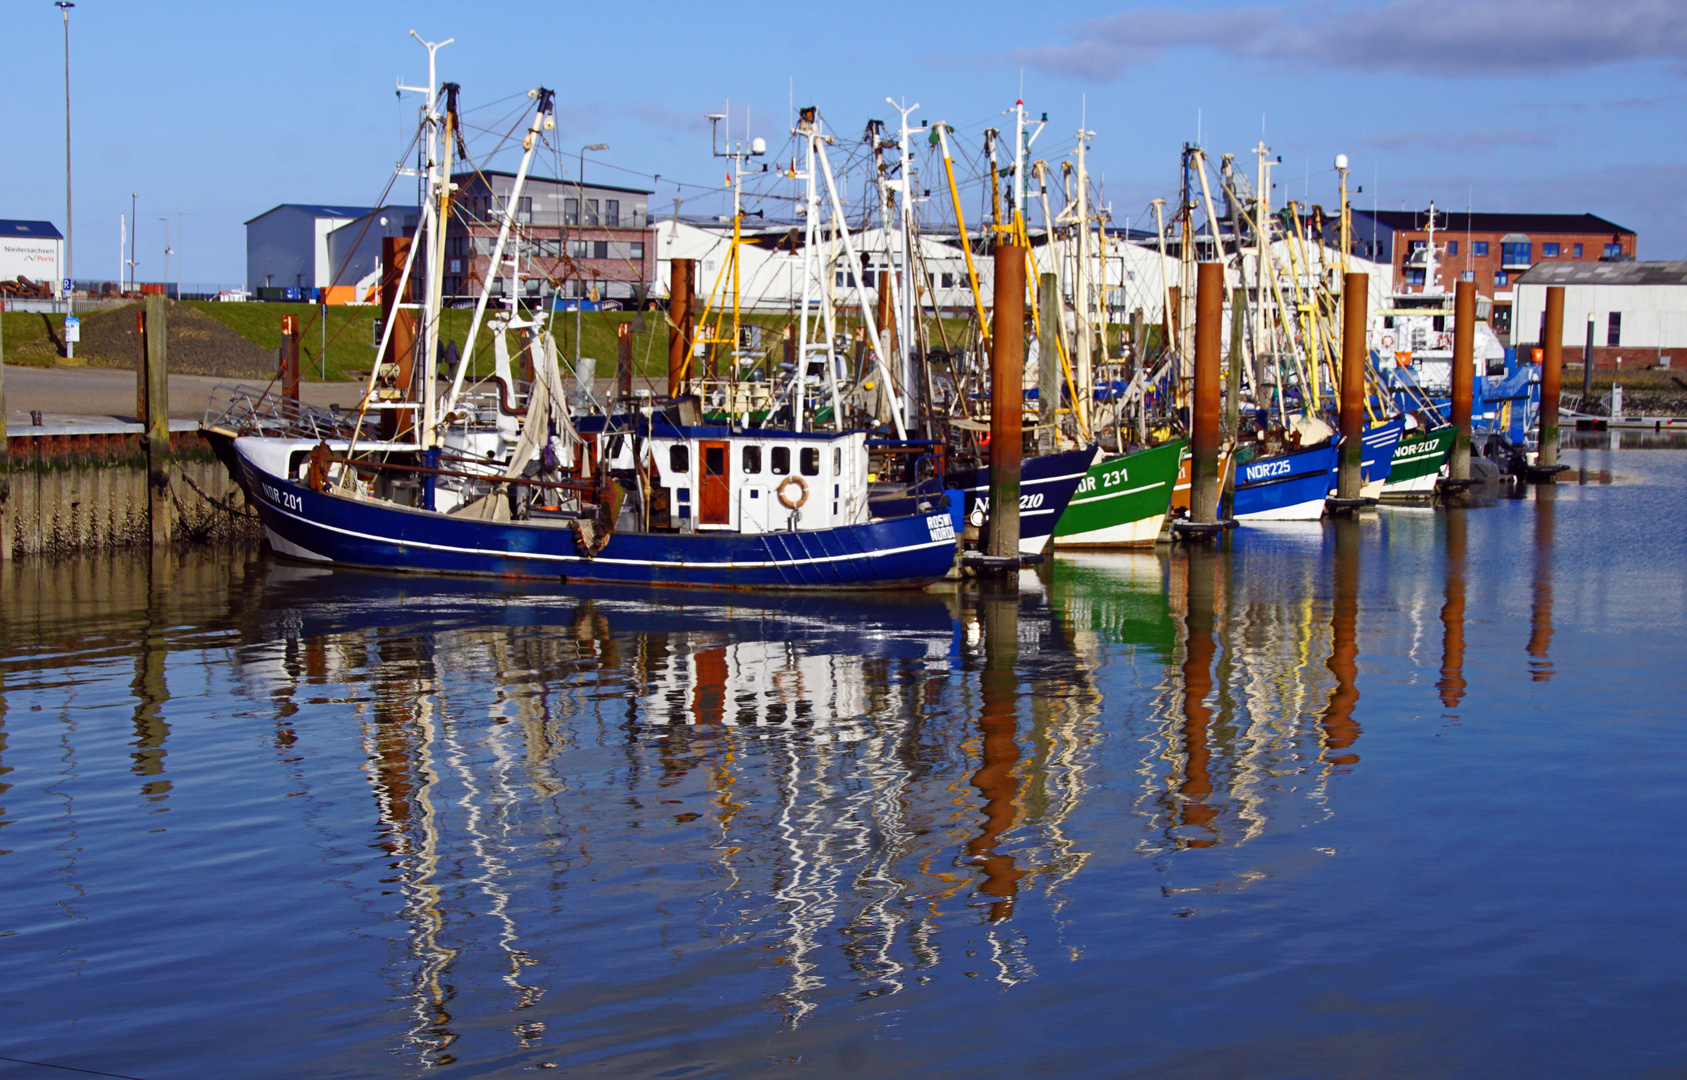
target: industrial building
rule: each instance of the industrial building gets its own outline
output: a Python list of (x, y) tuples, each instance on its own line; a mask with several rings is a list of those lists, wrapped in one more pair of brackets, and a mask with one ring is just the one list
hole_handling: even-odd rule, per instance
[(1542, 344), (1546, 289), (1555, 285), (1565, 287), (1563, 342), (1567, 359), (1579, 359), (1591, 328), (1595, 368), (1671, 367), (1687, 364), (1687, 261), (1652, 262), (1539, 264), (1516, 281), (1511, 342), (1523, 349)]
[[(1634, 260), (1637, 238), (1635, 232), (1592, 214), (1474, 213), (1433, 210), (1438, 281), (1426, 281), (1431, 211), (1352, 210), (1350, 227), (1354, 254), (1394, 267), (1395, 279), (1404, 291), (1452, 292), (1461, 274), (1471, 273), (1480, 293), (1493, 299), (1491, 325), (1503, 340), (1511, 330), (1515, 282), (1537, 263), (1614, 263)], [(1331, 228), (1327, 223), (1326, 236), (1330, 243), (1339, 243)]]
[(16, 282), (22, 277), (33, 283), (46, 284), (56, 298), (62, 291), (63, 236), (55, 226), (47, 221), (0, 220), (0, 282)]
[(262, 299), (310, 299), (314, 289), (350, 282), (336, 280), (329, 254), (329, 235), (340, 227), (374, 212), (377, 208), (318, 204), (282, 204), (245, 222), (247, 237), (247, 288)]

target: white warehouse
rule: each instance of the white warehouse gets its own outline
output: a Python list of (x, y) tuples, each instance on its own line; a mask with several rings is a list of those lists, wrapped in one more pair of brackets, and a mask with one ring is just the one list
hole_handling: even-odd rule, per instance
[(1526, 348), (1541, 344), (1547, 287), (1565, 287), (1563, 343), (1566, 362), (1580, 361), (1591, 324), (1595, 368), (1666, 366), (1687, 364), (1687, 260), (1662, 262), (1571, 262), (1539, 263), (1516, 280), (1511, 344)]

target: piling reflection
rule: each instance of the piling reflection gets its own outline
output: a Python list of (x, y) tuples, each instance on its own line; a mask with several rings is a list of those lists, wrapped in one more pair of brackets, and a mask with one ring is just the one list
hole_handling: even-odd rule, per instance
[[(1220, 555), (1204, 545), (1178, 552), (1185, 572), (1184, 659), (1181, 666), (1183, 693), (1181, 737), (1182, 762), (1181, 777), (1174, 782), (1173, 815), (1179, 826), (1209, 827), (1219, 812), (1207, 803), (1214, 790), (1211, 774), (1212, 758), (1209, 727), (1213, 714), (1206, 701), (1213, 691), (1212, 668), (1216, 651), (1215, 628), (1215, 561)], [(1217, 829), (1209, 829), (1212, 835), (1197, 837), (1181, 835), (1181, 842), (1193, 848), (1217, 844)]]
[(1329, 524), (1334, 536), (1331, 613), (1331, 651), (1326, 665), (1337, 683), (1330, 692), (1322, 720), (1324, 739), (1323, 761), (1326, 765), (1343, 766), (1357, 763), (1359, 755), (1348, 752), (1362, 732), (1354, 716), (1360, 694), (1357, 688), (1358, 656), (1357, 627), (1359, 604), (1359, 520), (1337, 518)]
[(1466, 688), (1464, 673), (1467, 537), (1467, 511), (1455, 507), (1445, 513), (1445, 572), (1444, 600), (1441, 612), (1443, 631), (1442, 659), (1437, 687), (1443, 708), (1454, 714), (1463, 700)]
[(1555, 517), (1556, 484), (1542, 484), (1535, 487), (1534, 560), (1532, 583), (1531, 630), (1527, 648), (1531, 681), (1550, 682), (1554, 671), (1549, 655), (1553, 633), (1553, 545)]
[(978, 836), (968, 841), (966, 851), (984, 873), (978, 892), (989, 899), (987, 918), (993, 922), (1010, 917), (1023, 873), (1015, 867), (1014, 857), (997, 849), (1003, 835), (1014, 827), (1017, 816), (1018, 781), (1014, 771), (1020, 759), (1016, 707), (1020, 689), (1017, 670), (1019, 590), (1016, 583), (990, 581), (979, 584), (978, 604), (983, 628), (984, 661), (980, 682), (982, 705), (978, 721), (980, 766), (970, 779), (983, 801), (983, 824)]

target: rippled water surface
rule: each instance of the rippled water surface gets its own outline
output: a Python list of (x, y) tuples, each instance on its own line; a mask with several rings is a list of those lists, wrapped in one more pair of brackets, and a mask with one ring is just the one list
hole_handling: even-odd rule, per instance
[[(1239, 530), (1230, 552), (1064, 555), (1014, 588), (837, 598), (582, 591), (310, 570), (250, 553), (13, 564), (4, 570), (0, 742), (0, 1055), (154, 1080), (195, 1077), (490, 1075), (999, 1077), (1679, 1076), (1687, 1067), (1683, 822), (1687, 815), (1687, 454), (1590, 448), (1565, 451), (1586, 484), (1466, 512), (1392, 508), (1354, 523)], [(0, 1060), (0, 1077), (75, 1075)]]

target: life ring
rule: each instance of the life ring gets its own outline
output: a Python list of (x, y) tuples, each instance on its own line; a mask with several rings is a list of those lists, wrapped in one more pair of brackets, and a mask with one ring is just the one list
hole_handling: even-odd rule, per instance
[(1385, 350), (1392, 350), (1395, 343), (1394, 334), (1388, 333), (1382, 336), (1382, 344)]
[(1442, 333), (1437, 335), (1436, 344), (1437, 342), (1437, 348), (1442, 350), (1450, 348), (1451, 344), (1450, 334)]
[[(793, 475), (788, 477), (777, 487), (777, 493), (779, 500), (787, 509), (796, 510), (805, 504), (809, 495), (808, 485), (801, 477)], [(801, 494), (793, 501), (788, 495), (788, 488), (794, 484)]]

